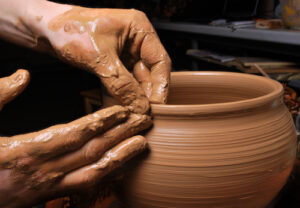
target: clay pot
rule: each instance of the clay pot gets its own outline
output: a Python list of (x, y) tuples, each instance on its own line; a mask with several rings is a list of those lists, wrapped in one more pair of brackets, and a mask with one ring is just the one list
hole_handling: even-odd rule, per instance
[(262, 77), (239, 73), (217, 72), (174, 72), (171, 78), (170, 93), (167, 105), (152, 104), (152, 112), (155, 126), (145, 135), (149, 142), (150, 152), (136, 167), (130, 170), (125, 178), (123, 186), (123, 203), (132, 208), (262, 208), (267, 206), (285, 184), (294, 164), (296, 153), (296, 134), (292, 119), (282, 99), (283, 89), (278, 82)]

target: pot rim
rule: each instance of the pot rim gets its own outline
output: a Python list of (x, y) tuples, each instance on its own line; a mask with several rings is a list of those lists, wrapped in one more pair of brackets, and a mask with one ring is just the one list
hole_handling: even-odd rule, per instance
[(283, 94), (283, 89), (282, 85), (278, 82), (274, 80), (268, 78), (250, 74), (238, 73), (233, 72), (205, 71), (185, 71), (181, 72), (171, 72), (171, 78), (185, 75), (186, 76), (199, 76), (203, 75), (216, 76), (229, 76), (238, 78), (245, 77), (255, 80), (259, 80), (264, 82), (268, 85), (273, 88), (273, 91), (265, 95), (254, 98), (238, 101), (222, 103), (210, 104), (197, 104), (179, 105), (157, 104), (151, 104), (152, 114), (157, 115), (164, 115), (168, 116), (175, 115), (201, 115), (221, 113), (240, 111), (244, 111), (269, 104), (281, 97)]

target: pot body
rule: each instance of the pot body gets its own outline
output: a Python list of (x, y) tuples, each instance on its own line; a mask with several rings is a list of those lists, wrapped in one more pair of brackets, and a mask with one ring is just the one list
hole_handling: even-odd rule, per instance
[[(145, 135), (149, 143), (150, 151), (146, 158), (138, 162), (137, 166), (129, 170), (123, 184), (122, 201), (131, 208), (262, 208), (267, 206), (285, 184), (293, 166), (296, 155), (296, 134), (292, 119), (286, 107), (282, 101), (282, 92), (281, 85), (265, 78), (259, 77), (260, 83), (255, 83), (256, 76), (250, 75), (240, 75), (246, 77), (246, 81), (234, 73), (217, 73), (207, 74), (199, 72), (185, 72), (181, 73), (173, 73), (169, 101), (174, 104), (164, 106), (152, 105), (154, 123), (153, 128)], [(235, 87), (234, 80), (229, 77), (236, 77), (238, 83)], [(247, 82), (248, 77), (254, 86), (250, 86)], [(194, 105), (194, 101), (202, 104)], [(224, 74), (226, 79), (222, 81)], [(264, 81), (271, 85), (265, 85)]]

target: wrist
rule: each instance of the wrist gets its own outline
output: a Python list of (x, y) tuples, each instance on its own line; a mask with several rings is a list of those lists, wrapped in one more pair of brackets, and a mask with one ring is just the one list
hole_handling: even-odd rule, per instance
[(26, 45), (31, 45), (33, 41), (30, 31), (26, 28), (21, 18), (25, 15), (25, 11), (26, 1), (24, 0), (0, 0), (0, 37), (4, 39), (18, 44), (28, 46)]
[(36, 41), (35, 49), (48, 52), (48, 48), (49, 48), (45, 43), (49, 43), (49, 36), (51, 32), (48, 26), (50, 21), (55, 17), (67, 11), (73, 7), (70, 5), (56, 3), (44, 0), (30, 0), (26, 9), (26, 12), (22, 14), (24, 15), (22, 19), (27, 28), (29, 28), (34, 36), (34, 37)]
[(70, 5), (56, 3), (44, 0), (30, 0), (30, 4), (28, 3), (26, 14), (24, 17), (24, 21), (37, 35), (41, 36), (45, 36), (47, 35), (48, 27), (49, 22), (55, 17), (67, 11), (73, 7)]
[(8, 41), (30, 48), (41, 51), (47, 51), (49, 47), (48, 41), (48, 37), (49, 33), (48, 24), (52, 18), (72, 8), (73, 7), (69, 5), (59, 4), (55, 3), (44, 0), (0, 0), (0, 37)]

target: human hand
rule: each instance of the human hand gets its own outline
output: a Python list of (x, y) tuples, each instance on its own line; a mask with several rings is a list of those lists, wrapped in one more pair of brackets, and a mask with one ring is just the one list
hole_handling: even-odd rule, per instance
[[(55, 197), (67, 195), (68, 193), (83, 190), (97, 184), (101, 178), (123, 164), (128, 160), (142, 151), (146, 148), (146, 141), (144, 137), (140, 136), (132, 136), (151, 125), (151, 120), (148, 116), (144, 115), (131, 114), (126, 107), (118, 106), (114, 106), (96, 112), (66, 124), (56, 125), (41, 131), (10, 137), (0, 137), (0, 207), (28, 207)], [(29, 82), (29, 73), (25, 70), (19, 70), (9, 77), (0, 79), (0, 106), (6, 104), (23, 91)]]
[[(131, 106), (133, 111), (137, 113), (144, 113), (148, 111), (149, 105), (147, 96), (151, 103), (165, 103), (167, 98), (168, 90), (169, 76), (171, 68), (171, 61), (166, 51), (162, 45), (153, 27), (145, 14), (137, 10), (115, 9), (96, 9), (49, 3), (46, 10), (38, 9), (27, 13), (36, 14), (30, 22), (36, 24), (31, 28), (36, 28), (37, 33), (46, 38), (55, 54), (63, 60), (81, 68), (83, 68), (97, 75), (102, 81), (110, 93), (124, 105)], [(129, 73), (127, 69), (133, 69), (133, 76)]]

